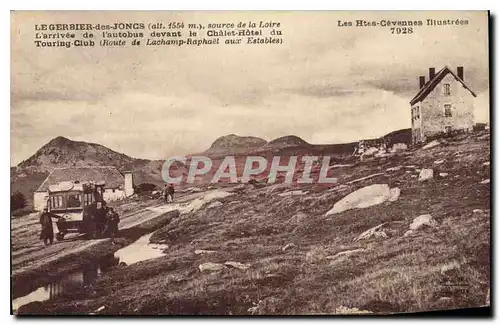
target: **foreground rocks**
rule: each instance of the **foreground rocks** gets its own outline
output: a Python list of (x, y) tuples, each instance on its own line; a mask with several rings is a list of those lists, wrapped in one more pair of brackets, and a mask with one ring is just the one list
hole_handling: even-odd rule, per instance
[(224, 265), (230, 267), (239, 269), (244, 270), (245, 270), (251, 267), (250, 266), (249, 264), (245, 264), (240, 262), (230, 261), (228, 261), (224, 263)]
[(429, 180), (433, 178), (433, 174), (434, 174), (432, 169), (422, 169), (419, 174), (418, 180), (421, 181), (425, 181)]
[(440, 145), (440, 142), (436, 140), (434, 140), (430, 142), (422, 147), (422, 149), (429, 149), (437, 146)]
[(343, 306), (336, 307), (335, 314), (372, 314), (372, 312), (367, 310), (361, 310), (355, 307), (353, 308), (351, 308)]
[(208, 254), (216, 253), (218, 251), (211, 250), (198, 249), (193, 252), (197, 255)]
[(336, 260), (340, 258), (363, 252), (365, 252), (367, 251), (363, 248), (360, 248), (356, 249), (344, 251), (342, 251), (334, 255), (326, 256), (325, 258), (329, 260)]
[(199, 271), (202, 272), (206, 272), (204, 271), (211, 272), (220, 271), (227, 267), (235, 268), (238, 269), (242, 270), (246, 270), (250, 268), (250, 265), (239, 262), (233, 261), (226, 261), (224, 264), (218, 263), (209, 262), (203, 263), (198, 266)]
[(391, 188), (386, 184), (373, 184), (357, 190), (349, 194), (335, 204), (332, 209), (327, 212), (326, 215), (327, 216), (353, 209), (365, 208), (383, 203), (387, 201), (393, 202), (399, 198), (400, 192), (399, 188)]
[(423, 227), (434, 227), (438, 224), (437, 223), (430, 214), (424, 214), (426, 215), (421, 215), (415, 218), (410, 226), (410, 230), (414, 231), (419, 229)]
[(205, 262), (207, 263), (203, 263), (198, 266), (199, 271), (202, 272), (209, 271), (207, 272), (219, 271), (223, 269), (224, 269), (224, 265), (219, 263)]
[(354, 242), (361, 241), (359, 240), (369, 239), (373, 237), (378, 238), (386, 238), (389, 236), (384, 232), (386, 231), (381, 230), (386, 224), (387, 223), (383, 223), (375, 227), (369, 229), (361, 234), (356, 238), (355, 237)]
[(283, 253), (284, 252), (288, 250), (292, 249), (296, 247), (296, 245), (292, 243), (290, 243), (286, 245), (282, 248)]
[(211, 202), (208, 206), (207, 209), (218, 207), (223, 205), (223, 203), (219, 201), (213, 201), (215, 202)]
[(303, 221), (309, 218), (309, 217), (306, 213), (302, 212), (298, 212), (290, 218), (287, 222), (289, 224), (299, 224)]

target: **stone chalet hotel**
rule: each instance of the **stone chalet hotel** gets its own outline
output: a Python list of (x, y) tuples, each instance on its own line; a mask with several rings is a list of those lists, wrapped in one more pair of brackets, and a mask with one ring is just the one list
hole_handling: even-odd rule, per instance
[(445, 134), (455, 130), (472, 131), (474, 123), (474, 107), (473, 102), (476, 95), (467, 85), (464, 80), (464, 67), (457, 67), (456, 73), (446, 66), (436, 73), (434, 68), (429, 68), (429, 81), (425, 82), (425, 76), (420, 76), (419, 81), (420, 87), (418, 92), (410, 102), (411, 106), (412, 126), (412, 144), (417, 144), (425, 142), (429, 137), (440, 134)]

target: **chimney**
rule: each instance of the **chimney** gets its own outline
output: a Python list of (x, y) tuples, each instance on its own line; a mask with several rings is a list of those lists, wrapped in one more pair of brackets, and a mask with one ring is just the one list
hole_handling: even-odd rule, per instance
[(420, 89), (424, 87), (425, 83), (425, 76), (420, 76), (419, 79)]
[(429, 80), (432, 80), (434, 78), (435, 74), (435, 68), (431, 67), (433, 68), (429, 68)]
[(458, 66), (460, 67), (457, 67), (457, 75), (463, 82), (464, 80), (464, 68), (462, 66)]
[(125, 192), (125, 196), (128, 197), (134, 194), (134, 181), (133, 174), (131, 171), (128, 171), (124, 172), (124, 177), (125, 181), (124, 186)]

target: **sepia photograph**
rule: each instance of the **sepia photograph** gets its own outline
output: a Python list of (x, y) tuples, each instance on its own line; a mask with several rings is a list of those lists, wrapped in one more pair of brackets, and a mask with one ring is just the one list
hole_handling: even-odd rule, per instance
[(272, 316), (305, 315), (368, 317), (382, 315), (491, 315), (491, 264), (490, 13), (486, 11), (16, 11), (10, 12), (10, 169), (11, 315), (159, 316), (196, 315)]

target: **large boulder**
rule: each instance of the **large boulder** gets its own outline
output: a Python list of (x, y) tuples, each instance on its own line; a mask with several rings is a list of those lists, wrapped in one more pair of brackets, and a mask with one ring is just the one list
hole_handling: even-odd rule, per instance
[(391, 189), (387, 184), (373, 184), (357, 190), (349, 194), (333, 205), (333, 208), (326, 213), (327, 216), (333, 214), (340, 213), (347, 210), (361, 208), (365, 208), (383, 203), (387, 201), (396, 201), (400, 194), (400, 188), (395, 188)]
[(433, 178), (433, 170), (431, 169), (424, 169), (420, 170), (418, 181), (425, 181), (429, 180)]
[(421, 215), (415, 218), (409, 228), (414, 231), (419, 229), (423, 227), (434, 227), (438, 224), (437, 223), (430, 214), (424, 214), (426, 215)]

